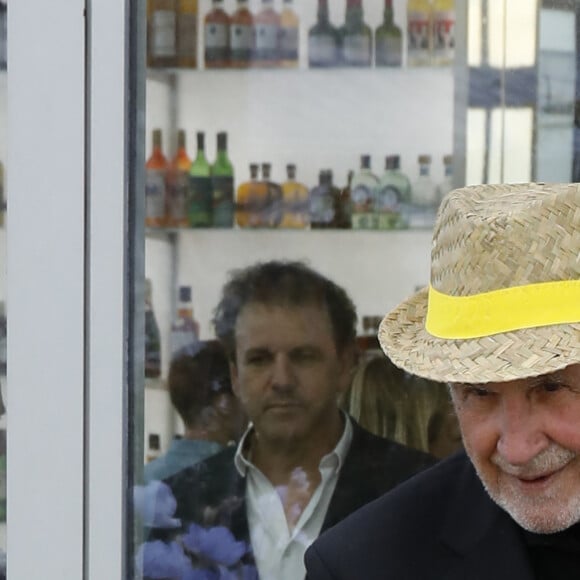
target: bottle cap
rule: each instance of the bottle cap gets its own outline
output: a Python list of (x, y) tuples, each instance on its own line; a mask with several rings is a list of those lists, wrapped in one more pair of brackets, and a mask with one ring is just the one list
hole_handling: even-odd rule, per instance
[(291, 179), (292, 179), (295, 177), (296, 173), (296, 165), (294, 164), (287, 164), (286, 168), (288, 177)]
[(418, 162), (421, 164), (430, 164), (431, 162), (431, 156), (429, 155), (420, 155), (418, 158)]
[(451, 165), (453, 162), (453, 156), (451, 155), (446, 155), (443, 157), (443, 161), (445, 165)]
[(191, 300), (191, 287), (189, 286), (180, 286), (179, 289), (179, 301), (182, 302), (190, 302)]
[(223, 151), (227, 149), (227, 133), (225, 132), (218, 132), (217, 135), (217, 146), (218, 150), (222, 150)]
[(197, 145), (198, 149), (202, 150), (204, 149), (205, 133), (200, 131), (196, 133)]
[(259, 165), (255, 163), (252, 163), (249, 165), (250, 169), (250, 175), (253, 179), (257, 177), (259, 169)]
[(385, 165), (387, 170), (398, 170), (400, 167), (400, 156), (398, 155), (391, 155), (386, 157), (386, 161)]
[(371, 163), (371, 159), (370, 155), (366, 154), (365, 155), (361, 155), (361, 168), (366, 169), (370, 169)]

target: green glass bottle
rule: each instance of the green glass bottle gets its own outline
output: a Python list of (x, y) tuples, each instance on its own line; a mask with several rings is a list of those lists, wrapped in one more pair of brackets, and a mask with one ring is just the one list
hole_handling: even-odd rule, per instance
[(342, 29), (342, 62), (345, 66), (362, 67), (367, 67), (371, 65), (372, 53), (372, 32), (370, 28), (364, 21), (363, 15), (362, 0), (347, 0), (347, 7), (344, 27)]
[(233, 166), (228, 157), (227, 148), (227, 132), (220, 132), (217, 136), (217, 155), (215, 163), (211, 166), (212, 194), (213, 215), (212, 222), (213, 227), (231, 228), (233, 224), (235, 208), (234, 203), (234, 171)]
[(208, 227), (212, 225), (212, 191), (211, 168), (205, 156), (205, 136), (203, 132), (197, 132), (197, 154), (191, 166), (189, 173), (190, 177), (190, 198), (188, 204), (188, 219), (190, 227)]
[(402, 54), (403, 50), (402, 43), (402, 30), (394, 23), (393, 4), (393, 0), (385, 0), (384, 17), (383, 23), (376, 29), (375, 38), (375, 65), (378, 67), (402, 67)]
[(318, 14), (316, 24), (308, 31), (308, 58), (310, 67), (334, 67), (338, 65), (340, 60), (340, 35), (337, 29), (331, 24), (329, 19), (328, 0), (318, 0)]

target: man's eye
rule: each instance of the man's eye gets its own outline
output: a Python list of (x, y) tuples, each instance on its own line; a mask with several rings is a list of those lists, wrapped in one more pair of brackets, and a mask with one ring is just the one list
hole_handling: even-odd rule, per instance
[(562, 389), (563, 385), (560, 383), (553, 381), (546, 381), (540, 385), (540, 388), (545, 392), (551, 393), (556, 392)]
[(485, 398), (490, 396), (494, 393), (488, 389), (484, 387), (476, 386), (472, 386), (464, 388), (464, 392), (466, 396), (473, 396), (479, 398)]
[(268, 355), (262, 354), (255, 354), (257, 355), (252, 355), (247, 357), (246, 359), (246, 363), (250, 365), (259, 365), (266, 364), (269, 359)]

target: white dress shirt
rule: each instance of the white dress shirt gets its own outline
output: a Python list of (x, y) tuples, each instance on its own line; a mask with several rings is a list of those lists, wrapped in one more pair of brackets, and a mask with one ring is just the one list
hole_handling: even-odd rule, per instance
[[(321, 481), (296, 523), (293, 529), (289, 529), (281, 497), (285, 490), (275, 488), (261, 471), (242, 452), (245, 443), (252, 429), (251, 424), (239, 443), (235, 458), (235, 464), (239, 473), (247, 478), (246, 485), (246, 507), (252, 547), (260, 580), (302, 580), (305, 576), (305, 569), (303, 559), (305, 551), (319, 535), (337, 482), (339, 473), (348, 452), (352, 439), (352, 427), (349, 417), (345, 415), (345, 425), (343, 433), (335, 448), (321, 459), (319, 466)], [(294, 473), (298, 483), (302, 478), (307, 486), (306, 474), (298, 468)]]

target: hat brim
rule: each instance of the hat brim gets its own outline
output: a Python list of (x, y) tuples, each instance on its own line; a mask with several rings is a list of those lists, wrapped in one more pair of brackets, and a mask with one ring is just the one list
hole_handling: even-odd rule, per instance
[(555, 325), (526, 329), (473, 339), (461, 340), (451, 340), (434, 337), (425, 330), (425, 322), (428, 300), (428, 289), (424, 288), (386, 315), (379, 327), (378, 338), (383, 350), (394, 364), (413, 374), (436, 381), (467, 383), (501, 382), (546, 374), (580, 362), (580, 323)]

